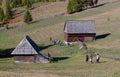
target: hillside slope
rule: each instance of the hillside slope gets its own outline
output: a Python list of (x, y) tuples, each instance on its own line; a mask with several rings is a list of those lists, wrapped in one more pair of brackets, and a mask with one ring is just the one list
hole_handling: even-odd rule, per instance
[[(5, 58), (5, 57), (0, 59), (0, 76), (3, 77), (10, 77), (8, 76), (15, 77), (35, 77), (39, 76), (46, 77), (50, 76), (53, 77), (119, 77), (120, 75), (120, 60), (119, 62), (120, 55), (120, 51), (119, 53), (120, 47), (120, 42), (119, 38), (120, 38), (119, 34), (120, 28), (120, 18), (119, 14), (120, 10), (120, 1), (115, 1), (117, 2), (109, 2), (101, 6), (94, 8), (93, 8), (80, 12), (70, 15), (66, 15), (43, 20), (39, 22), (19, 28), (12, 29), (1, 32), (0, 33), (0, 53), (3, 52), (7, 52), (5, 53), (12, 51), (23, 38), (25, 35), (29, 35), (41, 48), (41, 53), (44, 53), (46, 56), (49, 51), (56, 60), (56, 62), (54, 63), (43, 64), (39, 63), (23, 64), (16, 64), (14, 63), (12, 58)], [(85, 53), (81, 50), (79, 48), (79, 44), (75, 44), (68, 48), (64, 45), (65, 46), (59, 46), (55, 45), (53, 46), (49, 46), (50, 44), (49, 38), (51, 37), (54, 39), (59, 39), (63, 41), (64, 40), (63, 36), (63, 32), (64, 24), (66, 20), (95, 20), (96, 24), (97, 36), (98, 36), (97, 40), (93, 42), (87, 43), (88, 49), (96, 53), (100, 53), (101, 54), (101, 58), (100, 63), (96, 63), (95, 60), (95, 56), (92, 63), (85, 64)], [(109, 58), (104, 58), (104, 57), (108, 57)], [(114, 60), (114, 59), (118, 59), (119, 60)]]

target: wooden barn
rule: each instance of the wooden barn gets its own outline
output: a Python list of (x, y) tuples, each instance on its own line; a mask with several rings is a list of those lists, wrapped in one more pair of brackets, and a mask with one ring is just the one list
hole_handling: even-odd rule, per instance
[(43, 63), (45, 63), (49, 62), (48, 58), (39, 53), (40, 49), (34, 41), (28, 36), (26, 36), (19, 44), (13, 51), (11, 54), (12, 55), (13, 55), (14, 60), (16, 63), (25, 62), (39, 62), (39, 61)]
[(70, 21), (66, 21), (64, 27), (64, 40), (67, 42), (75, 42), (79, 40), (83, 42), (87, 42), (95, 40), (96, 32), (95, 26), (95, 22), (92, 20), (68, 20)]

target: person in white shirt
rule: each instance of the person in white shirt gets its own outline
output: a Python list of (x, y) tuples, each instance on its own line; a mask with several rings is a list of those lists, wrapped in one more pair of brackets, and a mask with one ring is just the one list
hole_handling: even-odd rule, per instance
[(98, 53), (96, 56), (96, 62), (99, 63), (100, 57), (100, 55)]

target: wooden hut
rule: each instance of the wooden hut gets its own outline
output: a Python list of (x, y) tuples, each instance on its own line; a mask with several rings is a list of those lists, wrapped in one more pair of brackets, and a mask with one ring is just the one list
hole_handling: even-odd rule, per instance
[(67, 42), (75, 42), (79, 40), (83, 42), (86, 42), (95, 40), (96, 32), (95, 26), (95, 22), (92, 20), (68, 20), (70, 21), (66, 21), (64, 27), (64, 40)]
[(45, 63), (49, 62), (48, 58), (39, 53), (40, 49), (34, 41), (28, 36), (26, 36), (19, 44), (13, 51), (11, 54), (13, 55), (14, 61), (18, 63), (21, 62), (37, 62), (42, 61), (40, 62)]

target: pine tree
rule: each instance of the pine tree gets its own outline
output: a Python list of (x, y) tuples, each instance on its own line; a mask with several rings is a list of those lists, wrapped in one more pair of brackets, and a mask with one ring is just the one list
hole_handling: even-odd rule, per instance
[(94, 3), (95, 4), (99, 3), (98, 2), (98, 0), (95, 0)]
[(74, 13), (73, 12), (72, 0), (69, 0), (67, 8), (67, 13), (72, 14), (70, 13)]
[(7, 20), (8, 20), (12, 18), (11, 9), (10, 5), (8, 3), (5, 16), (6, 21)]
[(22, 6), (22, 1), (20, 0), (16, 0), (17, 2), (16, 1), (17, 5), (18, 6)]
[(9, 29), (9, 25), (7, 23), (5, 26), (6, 29)]
[(77, 0), (77, 11), (82, 11), (85, 7), (85, 0)]
[(27, 4), (27, 0), (22, 0), (22, 5), (23, 5)]
[(32, 3), (29, 1), (31, 0), (27, 0), (27, 4), (26, 5), (27, 9), (31, 8), (32, 7)]
[(72, 0), (73, 2), (72, 1), (73, 5), (73, 10), (74, 12), (79, 11), (80, 7), (81, 8), (79, 4), (79, 1), (81, 0)]
[(89, 2), (89, 6), (94, 6), (94, 1), (92, 0), (88, 0)]
[(3, 21), (4, 17), (4, 13), (2, 8), (0, 6), (0, 22)]
[(3, 0), (2, 2), (2, 6), (4, 13), (5, 20), (8, 20), (12, 18), (11, 12), (11, 8), (9, 2), (9, 0)]
[(17, 7), (17, 0), (13, 0), (12, 3), (12, 7), (15, 8)]
[(84, 5), (84, 0), (69, 0), (67, 8), (67, 13), (70, 13), (68, 14), (82, 10), (85, 6)]
[(89, 0), (84, 0), (84, 8), (87, 9), (89, 5)]
[(4, 13), (5, 14), (6, 14), (7, 4), (8, 6), (8, 1), (6, 0), (2, 0), (2, 6)]
[(30, 23), (28, 22), (32, 21), (32, 17), (29, 11), (30, 10), (26, 10), (26, 12), (24, 16), (24, 22), (26, 23)]

